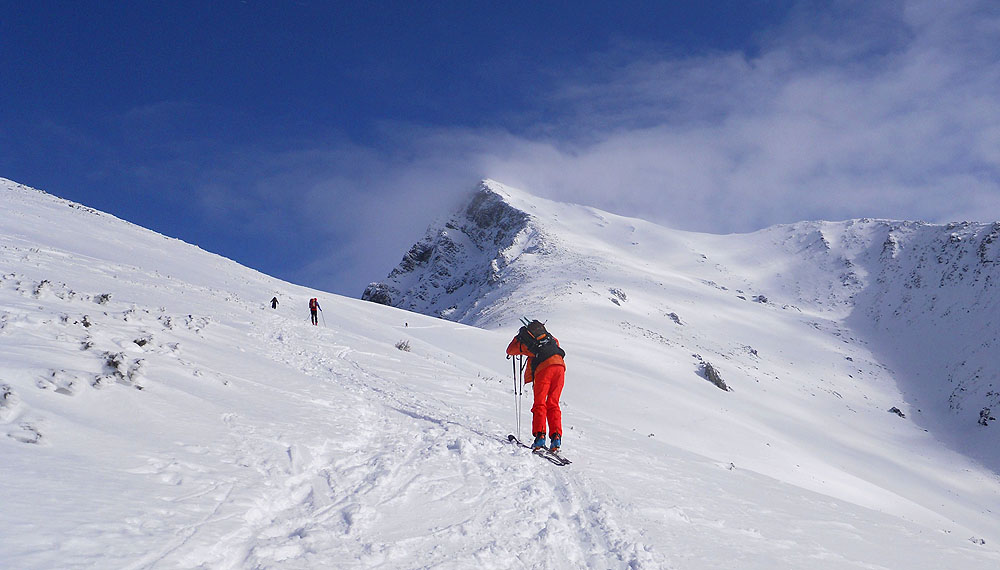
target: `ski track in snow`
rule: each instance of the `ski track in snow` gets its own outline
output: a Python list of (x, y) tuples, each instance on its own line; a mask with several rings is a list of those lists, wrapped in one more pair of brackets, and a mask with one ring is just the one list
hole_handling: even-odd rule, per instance
[[(483, 568), (558, 568), (639, 566), (666, 567), (616, 523), (604, 497), (594, 497), (577, 488), (573, 474), (559, 472), (491, 436), (486, 425), (472, 430), (481, 420), (440, 413), (449, 406), (427, 406), (350, 358), (356, 355), (342, 349), (311, 350), (309, 337), (286, 327), (277, 336), (284, 340), (272, 344), (275, 359), (299, 367), (304, 373), (343, 389), (340, 402), (331, 412), (353, 414), (353, 418), (329, 431), (344, 435), (311, 447), (298, 444), (288, 447), (272, 439), (272, 458), (255, 467), (268, 476), (268, 495), (254, 500), (254, 508), (244, 518), (255, 523), (226, 538), (222, 552), (246, 552), (244, 560), (225, 559), (224, 564), (246, 563), (252, 567), (281, 562), (285, 568), (296, 558), (308, 568), (319, 551), (328, 560), (331, 552), (342, 552), (341, 564), (350, 564), (360, 551), (357, 567), (372, 568), (407, 560), (412, 552), (427, 552), (426, 567), (461, 567), (474, 559)], [(423, 513), (424, 528), (411, 528), (413, 511)], [(455, 504), (476, 506), (474, 514), (452, 508)], [(250, 432), (244, 445), (257, 438)]]
[[(207, 449), (187, 449), (183, 460), (173, 455), (152, 455), (130, 473), (153, 477), (164, 485), (187, 491), (174, 496), (163, 495), (161, 508), (128, 522), (158, 537), (166, 525), (174, 537), (127, 568), (312, 568), (334, 564), (339, 568), (402, 568), (411, 565), (414, 552), (422, 552), (421, 568), (463, 568), (474, 562), (480, 568), (665, 568), (669, 566), (621, 518), (616, 502), (590, 489), (581, 475), (544, 463), (501, 440), (502, 428), (448, 410), (446, 402), (414, 397), (377, 371), (379, 357), (329, 343), (332, 334), (274, 318), (275, 330), (261, 328), (253, 335), (272, 352), (265, 357), (296, 368), (317, 382), (308, 395), (235, 375), (230, 381), (235, 388), (248, 384), (294, 401), (323, 417), (322, 429), (313, 434), (291, 433), (296, 424), (261, 425), (230, 412), (219, 418), (233, 455), (199, 463), (191, 458), (218, 453)], [(228, 475), (212, 463), (233, 466), (244, 472)], [(414, 513), (420, 513), (420, 525), (413, 526)], [(111, 537), (92, 536), (97, 544)]]

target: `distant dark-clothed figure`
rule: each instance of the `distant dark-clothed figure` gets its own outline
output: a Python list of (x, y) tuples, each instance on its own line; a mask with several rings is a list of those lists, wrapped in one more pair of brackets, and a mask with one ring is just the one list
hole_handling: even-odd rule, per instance
[(271, 303), (272, 309), (276, 309), (278, 304), (279, 303), (277, 298), (275, 297), (273, 297), (271, 301)]
[(318, 326), (318, 311), (322, 311), (317, 298), (312, 298), (309, 302), (309, 307), (311, 315), (311, 320), (312, 324)]
[(537, 449), (544, 447), (547, 432), (551, 439), (549, 450), (558, 451), (561, 446), (562, 422), (559, 401), (563, 389), (566, 366), (563, 358), (565, 354), (556, 338), (550, 335), (541, 322), (534, 320), (522, 327), (506, 349), (508, 355), (524, 355), (529, 357), (524, 377), (524, 383), (533, 383), (534, 402), (532, 408), (532, 434), (535, 438), (531, 448)]

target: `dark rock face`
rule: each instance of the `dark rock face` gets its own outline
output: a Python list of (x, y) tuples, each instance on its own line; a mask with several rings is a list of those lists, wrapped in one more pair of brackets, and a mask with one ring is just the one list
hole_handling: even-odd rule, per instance
[(727, 392), (732, 390), (722, 378), (717, 369), (710, 363), (704, 361), (702, 369), (702, 373), (706, 379), (717, 387)]
[(519, 240), (528, 242), (537, 249), (542, 239), (533, 229), (529, 214), (513, 206), (505, 196), (503, 186), (485, 181), (479, 185), (466, 206), (458, 210), (440, 226), (431, 227), (420, 241), (413, 245), (384, 281), (370, 284), (363, 293), (362, 299), (461, 322), (476, 310), (477, 301), (492, 290), (502, 285), (504, 270), (521, 251), (517, 246)]
[(369, 284), (363, 293), (361, 299), (372, 302), (385, 305), (392, 306), (392, 297), (388, 286), (382, 283), (374, 282)]
[(1000, 313), (1000, 223), (987, 224), (964, 222), (941, 225), (933, 225), (916, 222), (883, 222), (869, 223), (881, 236), (881, 251), (856, 257), (855, 264), (867, 272), (867, 287), (853, 298), (854, 314), (846, 321), (858, 330), (873, 328), (870, 340), (880, 353), (888, 357), (900, 374), (904, 391), (911, 386), (919, 392), (932, 389), (947, 401), (948, 410), (964, 425), (980, 420), (980, 409), (998, 406), (1000, 395), (995, 389), (998, 377), (994, 361), (1000, 338), (995, 316)]
[(500, 246), (510, 241), (514, 234), (522, 230), (527, 224), (528, 216), (525, 212), (515, 209), (506, 202), (496, 193), (490, 190), (484, 184), (465, 210), (465, 217), (468, 222), (461, 229), (482, 247), (487, 245)]
[(426, 238), (422, 241), (413, 245), (409, 251), (404, 256), (399, 266), (394, 272), (404, 272), (413, 271), (430, 260), (434, 250), (434, 243), (430, 240)]

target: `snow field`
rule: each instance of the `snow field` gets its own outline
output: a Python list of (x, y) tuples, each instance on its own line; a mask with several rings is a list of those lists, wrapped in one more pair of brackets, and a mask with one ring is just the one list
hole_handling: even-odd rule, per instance
[[(466, 383), (462, 359), (458, 368), (396, 350), (391, 342), (405, 335), (406, 327), (372, 326), (363, 310), (338, 331), (337, 304), (327, 304), (331, 329), (314, 328), (226, 294), (227, 301), (202, 306), (236, 305), (202, 318), (133, 308), (131, 303), (35, 294), (22, 274), (1, 290), (20, 298), (5, 307), (5, 341), (28, 363), (55, 349), (63, 355), (46, 363), (58, 367), (61, 389), (34, 394), (24, 381), (16, 389), (30, 398), (4, 426), (35, 426), (41, 441), (17, 451), (77, 449), (85, 468), (68, 476), (7, 477), (9, 489), (26, 500), (4, 511), (12, 527), (27, 519), (39, 528), (60, 520), (52, 534), (64, 538), (42, 550), (22, 541), (8, 550), (29, 567), (119, 565), (125, 567), (311, 567), (333, 563), (341, 567), (409, 566), (416, 554), (429, 564), (445, 567), (475, 559), (487, 567), (509, 567), (525, 554), (522, 542), (533, 539), (562, 542), (558, 557), (569, 567), (618, 555), (600, 542), (604, 536), (576, 523), (593, 511), (607, 518), (600, 505), (580, 506), (574, 492), (555, 490), (566, 478), (501, 441), (505, 431), (478, 418), (452, 412), (441, 396), (466, 400), (470, 391), (496, 396), (505, 391), (491, 374)], [(146, 361), (142, 375), (104, 380), (106, 352), (122, 353), (126, 362)], [(424, 381), (425, 402), (392, 381), (401, 376)], [(13, 367), (4, 377), (50, 376), (47, 370)], [(74, 513), (88, 489), (101, 505)], [(404, 315), (430, 322), (412, 327), (432, 336), (442, 322)], [(104, 492), (92, 478), (95, 474), (126, 494)], [(360, 330), (381, 332), (375, 353)], [(59, 498), (40, 510), (33, 499), (40, 496)], [(533, 552), (525, 567), (540, 563)], [(577, 540), (599, 541), (575, 547)], [(142, 347), (133, 339), (150, 339)]]
[[(7, 186), (0, 218), (0, 385), (6, 386), (0, 410), (0, 483), (5, 499), (0, 514), (0, 549), (11, 568), (759, 568), (995, 568), (1000, 562), (995, 533), (996, 476), (937, 444), (930, 435), (884, 409), (902, 397), (877, 359), (832, 313), (786, 309), (778, 293), (749, 289), (738, 299), (735, 267), (682, 254), (703, 273), (662, 272), (656, 295), (648, 279), (606, 273), (598, 259), (572, 259), (550, 289), (572, 304), (543, 306), (530, 296), (505, 298), (484, 330), (325, 294), (278, 281), (203, 251), (33, 191)], [(504, 442), (514, 425), (509, 362), (502, 357), (519, 315), (545, 311), (569, 353), (564, 412), (569, 468), (556, 467)], [(697, 354), (717, 365), (734, 391), (723, 392), (699, 376)], [(309, 326), (306, 299), (320, 296), (326, 326)], [(587, 281), (571, 272), (574, 263), (605, 274)], [(747, 300), (760, 292), (779, 299), (766, 304)], [(707, 241), (699, 248), (709, 260), (717, 258)], [(281, 303), (276, 311), (266, 304), (273, 294)]]

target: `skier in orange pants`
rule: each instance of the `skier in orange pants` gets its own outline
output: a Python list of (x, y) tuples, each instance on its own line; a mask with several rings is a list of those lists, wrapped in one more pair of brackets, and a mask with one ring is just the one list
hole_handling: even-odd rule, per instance
[[(531, 409), (532, 415), (532, 432), (537, 438), (540, 433), (543, 441), (546, 433), (551, 434), (552, 447), (555, 451), (560, 447), (562, 430), (561, 411), (559, 401), (564, 384), (565, 364), (555, 364), (543, 367), (536, 373), (533, 383), (534, 402)], [(548, 432), (546, 432), (546, 422), (548, 426)]]
[(565, 369), (564, 352), (559, 345), (559, 342), (546, 331), (543, 323), (536, 320), (522, 327), (506, 349), (507, 355), (524, 355), (529, 357), (525, 372), (524, 383), (533, 383), (534, 402), (532, 408), (532, 434), (535, 438), (531, 448), (537, 449), (545, 446), (546, 433), (550, 436), (550, 449), (557, 452), (561, 446), (562, 425), (559, 401), (564, 385)]

